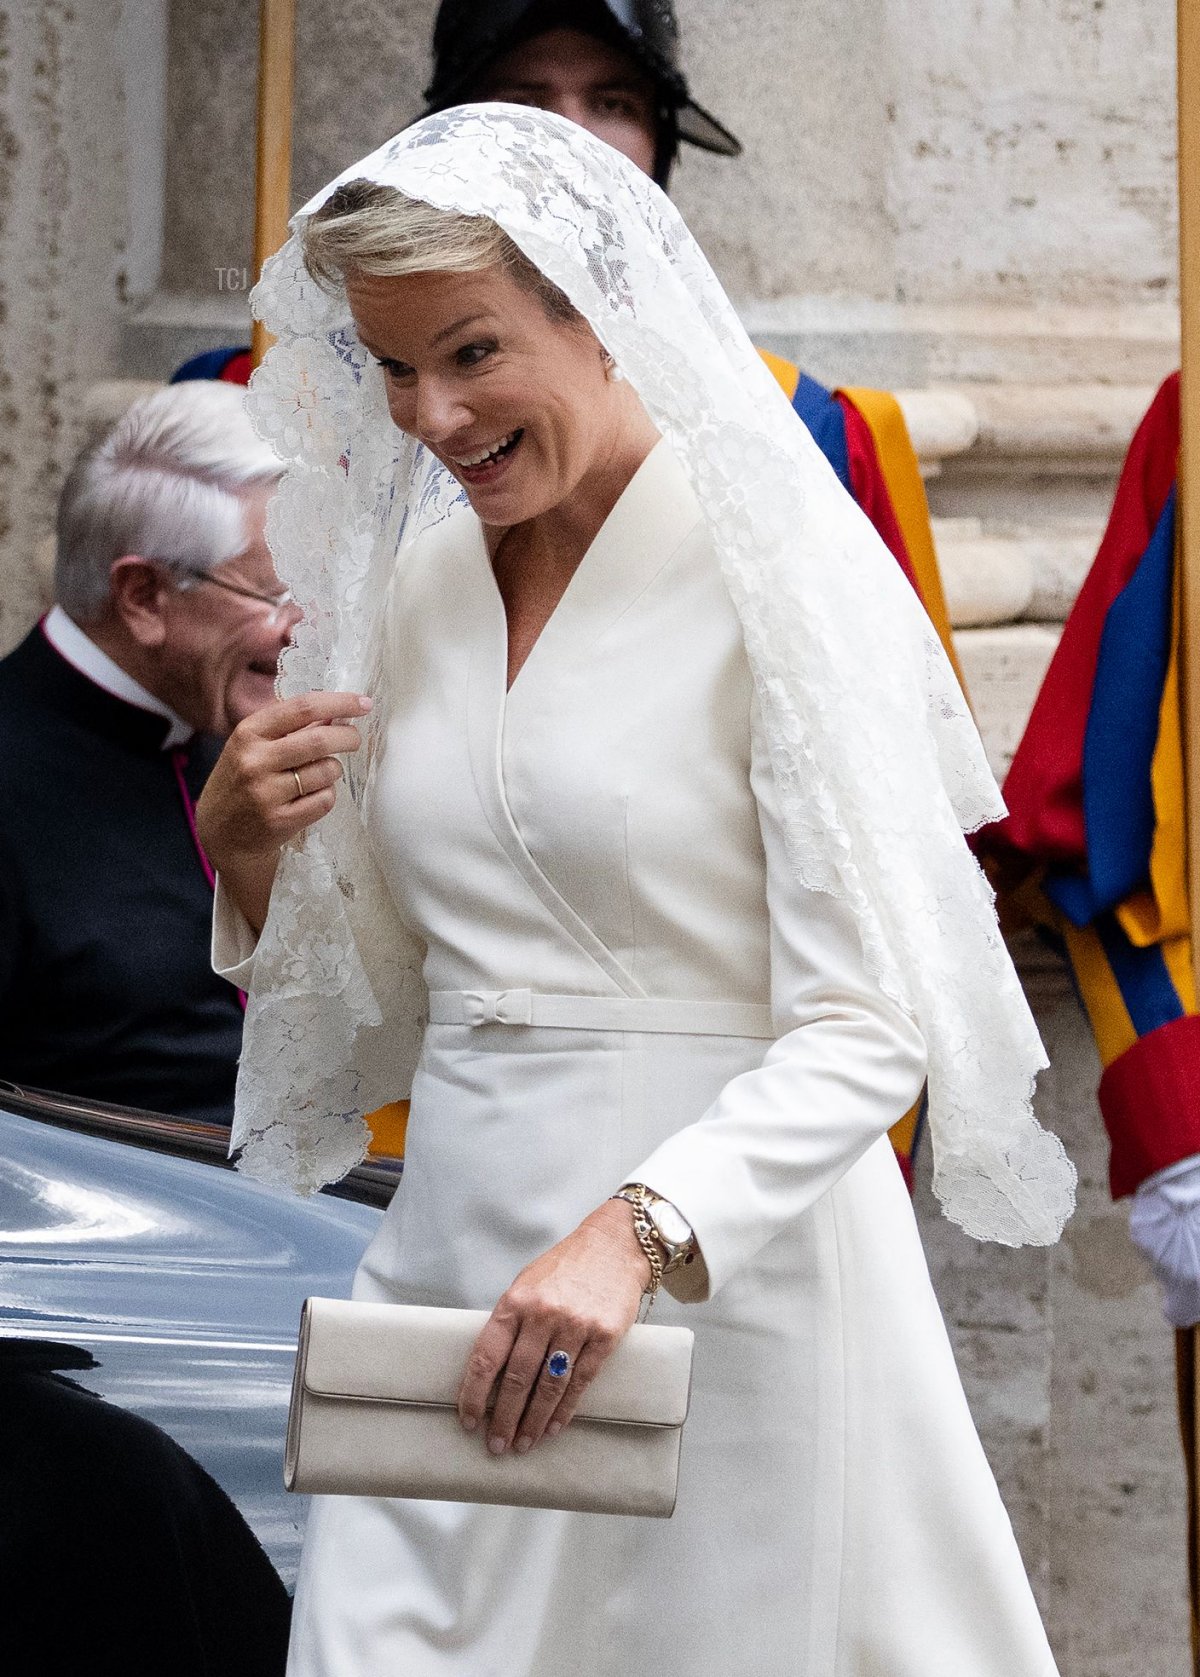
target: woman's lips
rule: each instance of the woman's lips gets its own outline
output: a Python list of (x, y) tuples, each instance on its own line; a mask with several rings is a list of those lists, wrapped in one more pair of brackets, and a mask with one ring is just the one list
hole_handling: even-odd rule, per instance
[(464, 484), (470, 487), (489, 486), (500, 478), (507, 470), (525, 434), (522, 427), (510, 434), (510, 440), (492, 457), (480, 464), (468, 466), (455, 462), (454, 472)]

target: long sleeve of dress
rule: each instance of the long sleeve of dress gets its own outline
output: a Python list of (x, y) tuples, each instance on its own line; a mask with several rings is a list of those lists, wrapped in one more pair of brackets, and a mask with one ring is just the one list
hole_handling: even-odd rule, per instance
[(252, 983), (258, 938), (218, 875), (215, 890), (211, 960), (214, 971), (241, 991), (248, 991)]
[[(291, 1009), (293, 1018), (307, 1021), (300, 1034), (313, 1065), (304, 1086), (315, 1114), (366, 1114), (408, 1097), (426, 1005), (420, 974), (421, 944), (400, 920), (354, 814), (345, 819), (342, 837), (349, 858), (344, 875), (354, 888), (345, 887), (338, 875), (339, 896), (353, 942), (354, 966), (322, 967), (322, 949), (305, 947), (300, 923), (272, 936), (272, 919), (258, 938), (218, 877), (214, 905), (212, 963), (218, 974), (249, 994), (242, 1071), (239, 1077), (239, 1102), (253, 1090), (258, 1110), (270, 1110), (269, 1101), (245, 1076), (261, 1069), (266, 1058), (256, 1050), (255, 1033), (272, 1008)], [(353, 1042), (344, 1076), (326, 1079), (325, 1069), (345, 1035)], [(298, 996), (287, 980), (299, 948), (303, 971), (312, 975), (309, 988)], [(287, 880), (281, 871), (274, 890), (288, 892)], [(339, 1159), (341, 1175), (350, 1165)], [(265, 1094), (278, 1093), (273, 1082)]]
[(766, 885), (771, 927), (771, 1004), (778, 1036), (759, 1067), (732, 1079), (702, 1118), (674, 1134), (628, 1176), (674, 1203), (693, 1227), (703, 1260), (669, 1277), (666, 1284), (680, 1300), (707, 1298), (775, 1236), (826, 1192), (917, 1098), (925, 1076), (925, 1045), (913, 1020), (885, 996), (866, 969), (852, 913), (844, 901), (800, 887), (786, 853), (780, 813), (766, 745), (755, 733), (752, 776), (766, 858)]

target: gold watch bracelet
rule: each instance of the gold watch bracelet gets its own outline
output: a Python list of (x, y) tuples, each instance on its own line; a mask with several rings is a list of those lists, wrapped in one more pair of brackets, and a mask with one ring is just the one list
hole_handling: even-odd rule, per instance
[(612, 1198), (621, 1200), (630, 1205), (633, 1211), (633, 1224), (636, 1239), (649, 1264), (651, 1273), (649, 1281), (643, 1290), (643, 1296), (649, 1301), (648, 1308), (652, 1305), (662, 1281), (665, 1265), (664, 1256), (649, 1213), (646, 1191), (643, 1185), (638, 1184), (619, 1190)]

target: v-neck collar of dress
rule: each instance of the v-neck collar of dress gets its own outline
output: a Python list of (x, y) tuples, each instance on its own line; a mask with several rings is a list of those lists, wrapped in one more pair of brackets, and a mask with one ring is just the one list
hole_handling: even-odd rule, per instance
[(558, 602), (530, 650), (510, 689), (507, 685), (508, 634), (504, 606), (485, 545), (482, 525), (477, 525), (477, 548), (488, 572), (493, 606), (500, 625), (500, 687), (507, 728), (514, 726), (527, 695), (564, 656), (575, 657), (625, 611), (661, 571), (702, 516), (686, 475), (665, 439), (656, 444), (630, 480), (584, 554)]
[(646, 590), (694, 530), (701, 514), (685, 474), (664, 440), (655, 447), (632, 478), (581, 561), (511, 688), (507, 690), (507, 621), (484, 541), (482, 527), (476, 520), (476, 565), (486, 566), (486, 607), (470, 656), (468, 682), (468, 738), (473, 777), (489, 826), (514, 866), (563, 929), (588, 954), (618, 993), (642, 995), (641, 987), (559, 892), (531, 853), (508, 802), (504, 759), (524, 708), (551, 705), (554, 667), (576, 669), (588, 648)]

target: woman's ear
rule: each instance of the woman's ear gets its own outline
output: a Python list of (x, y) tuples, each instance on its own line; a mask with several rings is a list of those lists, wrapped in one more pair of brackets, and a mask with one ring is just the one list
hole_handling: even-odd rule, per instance
[(167, 636), (166, 618), (170, 583), (162, 568), (154, 562), (137, 555), (125, 555), (113, 562), (110, 573), (111, 610), (127, 632), (144, 648), (161, 647)]

